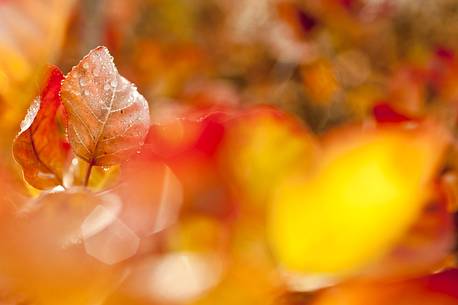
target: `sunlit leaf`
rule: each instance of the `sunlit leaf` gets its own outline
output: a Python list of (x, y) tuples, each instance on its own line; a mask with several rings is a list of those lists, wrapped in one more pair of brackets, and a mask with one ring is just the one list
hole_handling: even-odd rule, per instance
[(63, 173), (70, 154), (70, 147), (63, 130), (65, 116), (59, 93), (63, 76), (61, 72), (56, 68), (52, 67), (49, 72), (49, 76), (46, 84), (40, 96), (36, 97), (29, 109), (25, 118), (21, 124), (21, 130), (15, 140), (13, 146), (13, 153), (16, 160), (22, 167), (26, 181), (33, 186), (39, 189), (48, 189), (62, 184)]
[(358, 130), (336, 133), (324, 147), (321, 160), (314, 175), (305, 173), (287, 180), (278, 188), (272, 203), (269, 219), (269, 232), (273, 249), (282, 266), (295, 271), (313, 273), (328, 273), (348, 274), (366, 266), (381, 257), (398, 242), (418, 217), (431, 192), (431, 181), (441, 161), (446, 141), (444, 134), (429, 126), (421, 126), (411, 130), (396, 128), (390, 128), (370, 130)]
[(124, 78), (120, 76), (114, 64), (113, 59), (105, 47), (98, 47), (90, 52), (67, 76), (63, 83), (61, 92), (62, 100), (69, 114), (68, 127), (68, 135), (70, 143), (76, 155), (80, 157), (92, 165), (113, 165), (119, 163), (137, 150), (143, 142), (148, 130), (149, 120), (148, 104), (143, 96), (139, 94), (135, 86)]

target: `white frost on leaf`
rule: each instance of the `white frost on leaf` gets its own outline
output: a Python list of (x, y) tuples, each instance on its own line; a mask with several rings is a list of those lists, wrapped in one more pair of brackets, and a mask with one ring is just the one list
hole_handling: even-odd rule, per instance
[(120, 75), (114, 65), (113, 58), (105, 47), (98, 47), (90, 52), (67, 76), (62, 86), (61, 96), (69, 115), (68, 136), (73, 149), (78, 156), (94, 165), (104, 166), (117, 164), (136, 151), (142, 145), (149, 127), (149, 113), (148, 104), (144, 97), (138, 92), (136, 86)]

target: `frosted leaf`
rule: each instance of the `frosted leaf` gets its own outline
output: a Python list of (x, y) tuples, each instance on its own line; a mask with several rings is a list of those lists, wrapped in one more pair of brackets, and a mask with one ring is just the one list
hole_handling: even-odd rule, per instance
[[(147, 102), (132, 83), (120, 76), (113, 62), (113, 58), (105, 47), (98, 47), (90, 52), (67, 76), (62, 85), (61, 96), (68, 113), (69, 120), (68, 127), (68, 135), (70, 143), (75, 153), (80, 157), (93, 165), (113, 165), (119, 163), (137, 150), (142, 145), (149, 127), (149, 111)], [(83, 78), (88, 81), (83, 90), (79, 83)], [(75, 94), (82, 91), (82, 95)]]

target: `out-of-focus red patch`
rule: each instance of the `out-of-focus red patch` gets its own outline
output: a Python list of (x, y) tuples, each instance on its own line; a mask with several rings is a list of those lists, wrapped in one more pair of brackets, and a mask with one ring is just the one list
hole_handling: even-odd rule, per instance
[(317, 23), (316, 19), (311, 16), (311, 15), (300, 9), (297, 9), (297, 17), (302, 29), (307, 33), (309, 32), (316, 27)]
[(384, 102), (379, 102), (372, 108), (373, 115), (375, 119), (378, 123), (399, 123), (409, 121), (412, 119), (394, 110), (388, 103)]
[(195, 156), (211, 158), (215, 156), (225, 135), (225, 126), (231, 117), (231, 111), (202, 109), (188, 112), (161, 123), (152, 125), (148, 134), (145, 144), (149, 144), (150, 152), (154, 152), (159, 158), (168, 159), (181, 158), (184, 156)]
[(435, 52), (436, 56), (442, 59), (448, 60), (452, 60), (455, 58), (455, 54), (454, 54), (453, 50), (443, 47), (438, 47)]
[(202, 123), (203, 127), (202, 131), (196, 141), (194, 148), (199, 151), (210, 157), (214, 155), (223, 139), (225, 131), (224, 125), (219, 118), (221, 117), (221, 114), (213, 114), (204, 119)]
[(424, 280), (426, 288), (431, 291), (447, 295), (452, 297), (458, 299), (458, 269), (450, 269), (440, 273), (434, 274), (428, 277)]
[(220, 166), (218, 154), (226, 133), (226, 125), (230, 124), (231, 115), (230, 111), (210, 109), (197, 109), (179, 114), (179, 118), (173, 117), (157, 124), (152, 125), (145, 144), (137, 157), (131, 161), (125, 163), (124, 167), (130, 167), (133, 162), (140, 162), (140, 168), (142, 163), (146, 166), (150, 163), (158, 162), (164, 164), (170, 168), (182, 185), (183, 189), (183, 213), (199, 213), (223, 219), (231, 218), (236, 211), (231, 199), (228, 186), (223, 178), (224, 174)]
[(354, 4), (355, 1), (353, 0), (340, 0), (338, 1), (340, 5), (347, 9), (351, 9)]

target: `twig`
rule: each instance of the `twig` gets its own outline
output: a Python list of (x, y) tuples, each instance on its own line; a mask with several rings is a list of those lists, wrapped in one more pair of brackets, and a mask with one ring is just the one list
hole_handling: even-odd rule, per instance
[(84, 186), (87, 187), (89, 182), (90, 177), (93, 165), (93, 161), (91, 161), (88, 166), (88, 169), (87, 169), (84, 181)]

